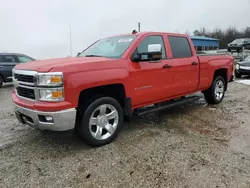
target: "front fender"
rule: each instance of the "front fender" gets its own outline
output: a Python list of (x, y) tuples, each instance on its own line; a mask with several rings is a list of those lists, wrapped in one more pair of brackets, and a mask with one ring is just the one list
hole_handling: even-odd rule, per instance
[(126, 91), (126, 79), (129, 75), (129, 71), (124, 68), (116, 68), (114, 69), (109, 69), (89, 71), (77, 72), (67, 75), (65, 79), (65, 88), (64, 86), (65, 92), (65, 100), (77, 107), (78, 103), (78, 98), (80, 94), (83, 90), (95, 87), (107, 85), (120, 83), (124, 85)]

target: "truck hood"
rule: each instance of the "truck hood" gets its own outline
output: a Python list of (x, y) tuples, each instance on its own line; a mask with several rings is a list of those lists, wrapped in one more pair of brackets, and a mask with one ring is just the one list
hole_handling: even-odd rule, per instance
[(101, 57), (69, 57), (71, 58), (67, 58), (49, 59), (36, 61), (25, 63), (16, 64), (15, 69), (24, 70), (30, 70), (40, 72), (48, 72), (52, 69), (54, 68), (67, 67), (71, 67), (77, 64), (87, 63), (102, 62), (110, 60), (108, 61), (112, 60), (107, 58)]

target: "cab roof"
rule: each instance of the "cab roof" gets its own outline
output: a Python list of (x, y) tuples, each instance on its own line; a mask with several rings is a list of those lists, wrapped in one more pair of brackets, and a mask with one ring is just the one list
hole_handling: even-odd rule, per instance
[(179, 36), (189, 36), (185, 34), (174, 33), (162, 32), (153, 32), (147, 31), (145, 32), (137, 32), (136, 34), (128, 33), (117, 35), (106, 37), (107, 38), (112, 37), (127, 36), (141, 36), (149, 34), (159, 34), (157, 35), (162, 34), (172, 35)]

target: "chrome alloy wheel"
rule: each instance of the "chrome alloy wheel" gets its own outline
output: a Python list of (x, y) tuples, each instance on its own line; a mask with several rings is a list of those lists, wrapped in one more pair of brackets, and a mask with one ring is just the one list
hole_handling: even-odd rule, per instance
[(224, 94), (224, 84), (222, 80), (218, 80), (215, 87), (215, 96), (216, 100), (219, 100), (217, 101), (221, 100)]
[(112, 105), (108, 104), (102, 104), (94, 110), (90, 117), (89, 122), (89, 130), (91, 134), (95, 139), (99, 140), (103, 140), (107, 139), (111, 136), (112, 136), (115, 131), (117, 128), (119, 121), (119, 117), (117, 109)]

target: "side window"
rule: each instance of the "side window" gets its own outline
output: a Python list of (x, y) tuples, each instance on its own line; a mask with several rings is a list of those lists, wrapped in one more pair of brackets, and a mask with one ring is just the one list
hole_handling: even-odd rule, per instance
[(183, 58), (192, 57), (192, 53), (188, 39), (184, 37), (174, 36), (168, 36), (169, 42), (172, 50), (173, 58)]
[[(137, 49), (139, 53), (147, 52), (148, 50), (148, 45), (153, 44), (161, 44), (162, 46), (162, 59), (165, 59), (166, 57), (165, 47), (162, 36), (149, 36), (145, 38), (140, 44)], [(141, 59), (144, 60), (148, 59), (147, 55), (142, 55)]]
[(14, 56), (8, 55), (4, 55), (3, 57), (3, 61), (6, 62), (15, 62), (15, 60)]
[(4, 62), (3, 57), (4, 56), (0, 55), (0, 63), (3, 62)]
[(28, 62), (33, 61), (33, 60), (25, 56), (17, 56), (20, 63), (24, 63)]

